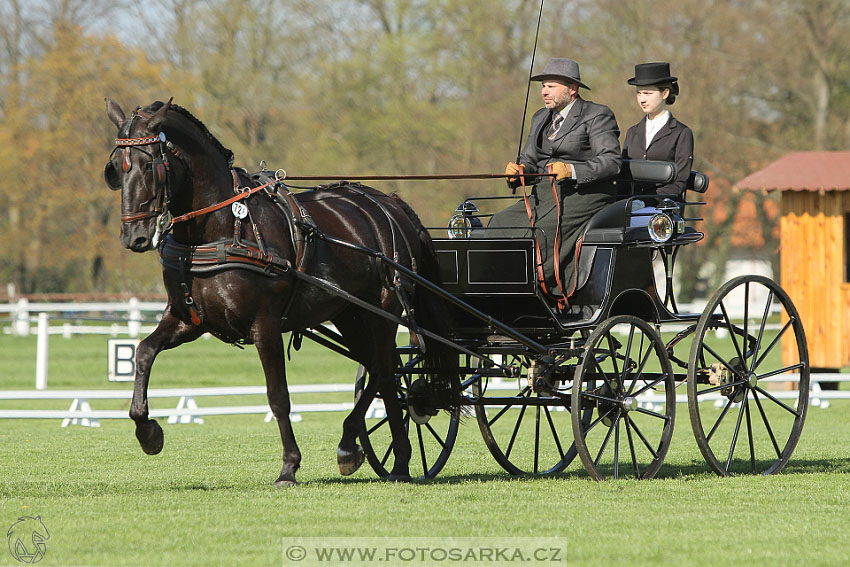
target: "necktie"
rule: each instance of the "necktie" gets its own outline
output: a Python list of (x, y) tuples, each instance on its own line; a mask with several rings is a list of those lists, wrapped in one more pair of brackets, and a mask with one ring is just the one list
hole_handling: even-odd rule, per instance
[(551, 125), (550, 132), (548, 136), (549, 141), (553, 141), (557, 134), (560, 127), (564, 120), (564, 116), (558, 112), (554, 117)]

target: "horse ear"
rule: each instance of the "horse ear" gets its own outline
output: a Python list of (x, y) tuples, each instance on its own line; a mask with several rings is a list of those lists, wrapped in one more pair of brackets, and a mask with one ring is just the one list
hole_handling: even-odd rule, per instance
[(126, 121), (126, 117), (123, 111), (117, 103), (108, 97), (105, 99), (107, 107), (107, 114), (111, 121), (120, 129)]
[(154, 113), (148, 121), (147, 128), (149, 132), (156, 132), (160, 131), (166, 116), (170, 108), (173, 97), (172, 97), (155, 113)]

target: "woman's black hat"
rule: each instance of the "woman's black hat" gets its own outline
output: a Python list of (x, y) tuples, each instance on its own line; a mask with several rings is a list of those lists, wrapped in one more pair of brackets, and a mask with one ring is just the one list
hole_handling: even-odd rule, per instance
[(628, 84), (639, 86), (655, 85), (663, 83), (673, 83), (677, 81), (677, 77), (670, 75), (670, 65), (666, 62), (653, 62), (635, 65), (635, 76), (628, 80)]

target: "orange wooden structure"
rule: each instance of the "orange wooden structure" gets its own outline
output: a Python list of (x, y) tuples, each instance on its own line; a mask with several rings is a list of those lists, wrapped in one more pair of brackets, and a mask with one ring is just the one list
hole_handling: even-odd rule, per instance
[[(850, 365), (850, 151), (818, 152), (792, 152), (735, 184), (738, 189), (781, 191), (780, 250), (781, 273), (779, 282), (789, 295), (800, 313), (807, 337), (811, 367), (816, 370), (836, 369)], [(783, 346), (783, 359), (788, 361), (786, 349), (795, 347), (788, 341)]]

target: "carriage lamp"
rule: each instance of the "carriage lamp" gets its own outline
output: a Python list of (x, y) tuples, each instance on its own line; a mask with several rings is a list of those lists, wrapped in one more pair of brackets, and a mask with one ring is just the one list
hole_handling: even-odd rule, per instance
[(665, 213), (657, 213), (651, 217), (647, 227), (651, 239), (657, 243), (664, 243), (672, 238), (674, 230), (672, 219)]
[(673, 200), (665, 198), (656, 207), (660, 212), (651, 217), (648, 226), (649, 235), (652, 240), (657, 243), (665, 243), (675, 236), (685, 233), (684, 219), (679, 215), (680, 205)]
[(480, 228), (483, 226), (481, 220), (474, 214), (479, 212), (479, 208), (473, 203), (468, 201), (463, 201), (456, 209), (454, 214), (450, 219), (448, 225), (448, 235), (450, 239), (461, 239), (470, 238), (473, 229)]
[(668, 215), (673, 222), (674, 236), (682, 235), (685, 231), (685, 222), (680, 213), (681, 209), (681, 205), (669, 198), (665, 198), (655, 207), (660, 211)]

